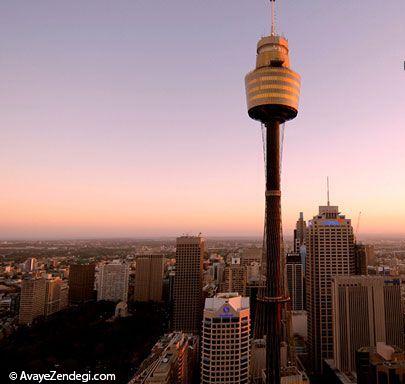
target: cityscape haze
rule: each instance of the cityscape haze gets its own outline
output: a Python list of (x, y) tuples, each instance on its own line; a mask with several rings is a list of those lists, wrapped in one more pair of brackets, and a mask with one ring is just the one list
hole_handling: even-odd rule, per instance
[[(255, 123), (244, 113), (245, 103), (241, 73), (252, 67), (253, 43), (269, 32), (268, 1), (137, 1), (57, 2), (42, 0), (26, 3), (4, 1), (0, 7), (1, 84), (0, 122), (2, 133), (0, 170), (2, 175), (0, 238), (57, 238), (174, 236), (186, 232), (217, 236), (261, 236), (263, 221), (263, 156), (258, 150), (261, 138)], [(381, 1), (329, 2), (314, 0), (310, 2), (278, 1), (277, 26), (293, 44), (292, 60), (296, 71), (304, 75), (300, 119), (288, 124), (283, 158), (283, 229), (290, 234), (298, 212), (302, 211), (308, 216), (317, 210), (317, 202), (325, 201), (325, 177), (331, 176), (331, 196), (336, 204), (345, 205), (345, 212), (354, 219), (362, 210), (361, 234), (404, 235), (405, 209), (403, 202), (405, 183), (403, 147), (405, 119), (402, 112), (405, 99), (402, 82), (405, 39), (404, 6), (403, 0), (393, 0), (382, 5)]]

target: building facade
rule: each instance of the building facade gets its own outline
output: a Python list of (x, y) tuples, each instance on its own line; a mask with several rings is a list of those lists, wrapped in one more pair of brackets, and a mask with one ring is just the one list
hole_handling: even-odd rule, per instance
[(158, 302), (162, 300), (164, 269), (165, 258), (161, 255), (143, 255), (136, 258), (136, 272), (135, 277), (134, 298), (135, 301), (154, 301)]
[(241, 264), (241, 259), (237, 257), (232, 257), (230, 265), (226, 266), (224, 270), (223, 281), (220, 287), (220, 292), (238, 292), (242, 296), (246, 296), (247, 276), (247, 267)]
[(176, 259), (176, 265), (174, 281), (173, 304), (173, 317), (172, 326), (174, 330), (198, 334), (200, 333), (203, 308), (203, 267), (204, 245), (204, 239), (199, 236), (183, 236), (177, 238)]
[(174, 332), (163, 336), (155, 345), (150, 355), (142, 363), (138, 371), (128, 384), (189, 384), (194, 382), (194, 378), (197, 372), (198, 354), (198, 337), (191, 334), (187, 334), (180, 332)]
[(296, 227), (294, 231), (294, 252), (300, 252), (301, 246), (305, 245), (306, 235), (306, 221), (305, 223), (303, 212), (300, 212), (300, 214), (299, 218), (296, 223)]
[(362, 347), (374, 347), (380, 342), (395, 346), (403, 349), (403, 322), (401, 310), (401, 284), (399, 279), (390, 279), (378, 276), (339, 276), (333, 278), (332, 289), (333, 299), (334, 355), (335, 367), (344, 372), (356, 372), (356, 351)]
[(250, 317), (249, 298), (240, 296), (236, 293), (223, 293), (211, 298), (207, 298), (205, 302), (202, 337), (201, 384), (214, 384), (218, 383), (227, 384), (247, 384), (249, 380), (250, 348)]
[(33, 257), (29, 258), (23, 263), (22, 264), (22, 270), (27, 273), (35, 271), (36, 268), (38, 263), (36, 258), (31, 258)]
[(46, 279), (45, 300), (45, 316), (49, 316), (61, 310), (66, 308), (68, 304), (67, 301), (67, 291), (68, 287), (66, 283), (58, 277), (54, 278), (50, 278)]
[(355, 247), (355, 266), (356, 272), (355, 270), (356, 275), (367, 275), (368, 273), (368, 262), (367, 257), (366, 246), (362, 244), (356, 242)]
[(333, 359), (334, 354), (333, 339), (332, 288), (332, 277), (339, 275), (353, 275), (355, 271), (355, 258), (353, 229), (351, 224), (351, 220), (340, 214), (337, 206), (319, 206), (319, 214), (310, 220), (306, 232), (306, 248), (307, 252), (305, 278), (306, 286), (306, 304), (308, 315), (307, 331), (308, 337), (308, 350), (313, 372), (319, 375), (322, 371), (324, 359)]
[(357, 380), (357, 384), (405, 384), (405, 354), (403, 350), (398, 348), (387, 345), (383, 343), (377, 343), (377, 347), (368, 347), (360, 348), (356, 353)]
[(299, 253), (292, 252), (287, 254), (286, 261), (286, 280), (290, 297), (290, 307), (292, 311), (300, 311), (304, 310), (304, 286), (303, 267), (301, 257)]
[(129, 268), (128, 264), (122, 263), (115, 259), (113, 262), (100, 266), (98, 280), (99, 284), (97, 294), (97, 300), (115, 301), (113, 302), (122, 301), (127, 302), (128, 291), (129, 273)]
[(91, 301), (95, 299), (95, 292), (94, 288), (95, 278), (95, 264), (72, 264), (69, 268), (69, 303), (72, 305), (76, 305), (84, 303)]
[(19, 323), (26, 325), (31, 325), (34, 320), (35, 319), (41, 316), (44, 316), (45, 310), (45, 303), (46, 281), (43, 277), (39, 278), (30, 276), (30, 277), (22, 280), (21, 287), (20, 305), (19, 314)]

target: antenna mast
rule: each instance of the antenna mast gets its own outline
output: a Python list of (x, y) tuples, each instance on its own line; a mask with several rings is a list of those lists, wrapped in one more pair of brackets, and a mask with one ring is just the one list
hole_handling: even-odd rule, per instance
[(276, 35), (275, 28), (275, 0), (270, 0), (271, 6), (271, 35), (274, 36)]
[(327, 178), (327, 206), (330, 206), (330, 196), (329, 181), (329, 175)]

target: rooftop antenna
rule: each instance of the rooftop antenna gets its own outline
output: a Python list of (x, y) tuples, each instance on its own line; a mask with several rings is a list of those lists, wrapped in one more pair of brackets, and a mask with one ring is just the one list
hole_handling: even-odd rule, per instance
[(329, 175), (327, 178), (327, 206), (330, 206), (330, 196), (329, 181)]
[(275, 36), (276, 35), (275, 28), (275, 0), (270, 0), (271, 6), (271, 36)]

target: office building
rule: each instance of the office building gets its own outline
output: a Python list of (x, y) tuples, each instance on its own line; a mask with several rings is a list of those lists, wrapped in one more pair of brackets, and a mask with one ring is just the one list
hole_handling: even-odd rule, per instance
[(69, 287), (67, 281), (63, 281), (60, 287), (60, 309), (62, 310), (68, 307), (69, 303)]
[(375, 262), (374, 246), (372, 245), (358, 243), (355, 245), (356, 261), (356, 275), (368, 275), (368, 266), (374, 266)]
[(296, 223), (296, 227), (294, 231), (294, 240), (293, 249), (295, 253), (299, 253), (301, 248), (301, 247), (305, 245), (306, 233), (306, 223), (304, 219), (303, 212), (300, 212), (299, 218), (297, 222)]
[(242, 296), (246, 296), (247, 278), (247, 267), (241, 265), (241, 259), (237, 257), (232, 257), (230, 265), (226, 266), (224, 270), (223, 281), (220, 287), (220, 292), (238, 292)]
[(332, 206), (328, 205), (319, 207), (319, 214), (309, 221), (306, 233), (306, 248), (307, 252), (306, 267), (306, 301), (308, 316), (308, 351), (313, 373), (321, 374), (324, 359), (333, 359), (333, 338), (332, 289), (332, 277), (339, 275), (353, 275), (355, 271), (355, 259), (353, 230), (351, 220), (340, 214), (337, 206)]
[(403, 349), (403, 322), (401, 310), (401, 291), (400, 280), (376, 276), (339, 276), (333, 278), (332, 286), (333, 306), (334, 365), (342, 372), (356, 372), (356, 351), (362, 347), (373, 347), (382, 342)]
[(356, 275), (367, 275), (368, 273), (368, 262), (367, 257), (366, 246), (362, 244), (356, 242), (355, 247), (355, 271)]
[(20, 307), (19, 312), (19, 324), (31, 325), (34, 320), (35, 319), (41, 316), (44, 316), (45, 308), (45, 298), (46, 282), (44, 278), (38, 278), (29, 276), (31, 277), (23, 279), (21, 285)]
[(198, 356), (198, 337), (191, 334), (187, 334), (180, 332), (173, 332), (162, 337), (154, 346), (151, 353), (142, 363), (135, 376), (127, 384), (188, 384), (192, 383), (197, 372)]
[(212, 298), (207, 298), (205, 304), (203, 322), (202, 341), (201, 384), (213, 384), (217, 383), (230, 384), (247, 384), (249, 380), (250, 346), (250, 321), (249, 298), (240, 296), (236, 293), (222, 293)]
[(129, 270), (129, 264), (122, 263), (118, 260), (114, 260), (113, 262), (106, 264), (100, 266), (98, 280), (99, 284), (98, 288), (97, 297), (98, 300), (114, 301), (115, 302), (122, 301), (126, 302), (128, 294)]
[(261, 264), (262, 260), (262, 248), (253, 247), (249, 247), (247, 248), (243, 248), (240, 252), (240, 257), (241, 265), (247, 267), (251, 265), (253, 263), (257, 263)]
[(67, 307), (67, 290), (68, 288), (66, 283), (58, 277), (54, 278), (51, 277), (46, 279), (45, 300), (45, 316), (51, 315)]
[(377, 343), (376, 347), (364, 347), (359, 349), (356, 354), (357, 378), (357, 384), (405, 384), (405, 354), (403, 350), (399, 348), (387, 345), (383, 343)]
[(134, 298), (135, 301), (155, 301), (157, 302), (162, 301), (163, 281), (164, 275), (164, 266), (165, 260), (162, 255), (143, 255), (136, 258), (136, 272), (135, 277)]
[(287, 253), (286, 262), (286, 280), (290, 297), (290, 309), (293, 311), (300, 311), (304, 310), (304, 288), (303, 267), (300, 254), (295, 252)]
[(28, 258), (24, 263), (20, 264), (21, 266), (22, 271), (27, 272), (27, 273), (35, 271), (37, 267), (37, 259), (32, 257), (30, 258)]
[(72, 305), (76, 305), (85, 303), (91, 301), (95, 299), (95, 292), (94, 288), (95, 278), (95, 264), (71, 264), (69, 270), (69, 303)]
[(217, 262), (213, 262), (210, 268), (210, 272), (212, 277), (213, 283), (217, 284), (215, 285), (219, 285), (221, 284), (223, 280), (225, 267), (225, 263), (222, 261), (215, 261)]
[(367, 262), (367, 264), (371, 266), (375, 264), (376, 260), (375, 254), (375, 250), (374, 245), (368, 244), (365, 245), (365, 247)]
[[(300, 212), (299, 218), (296, 223), (296, 227), (294, 231), (294, 237), (293, 252), (300, 255), (302, 267), (303, 275), (304, 275), (303, 280), (304, 285), (305, 283), (305, 272), (307, 252), (305, 243), (306, 239), (306, 222), (304, 219), (303, 212)], [(305, 284), (304, 286), (303, 293), (304, 297), (303, 302), (303, 309), (306, 309), (306, 305)]]
[(259, 282), (261, 277), (261, 264), (258, 262), (253, 262), (248, 266), (247, 267), (247, 280), (249, 284), (251, 284)]
[(201, 328), (201, 324), (203, 308), (203, 285), (202, 281), (203, 269), (204, 239), (199, 236), (184, 236), (177, 238), (176, 251), (176, 265), (174, 281), (173, 304), (173, 330), (199, 334)]
[(162, 296), (162, 300), (167, 303), (173, 303), (174, 297), (174, 285), (175, 273), (172, 269), (168, 269), (166, 273), (165, 277), (163, 280)]

